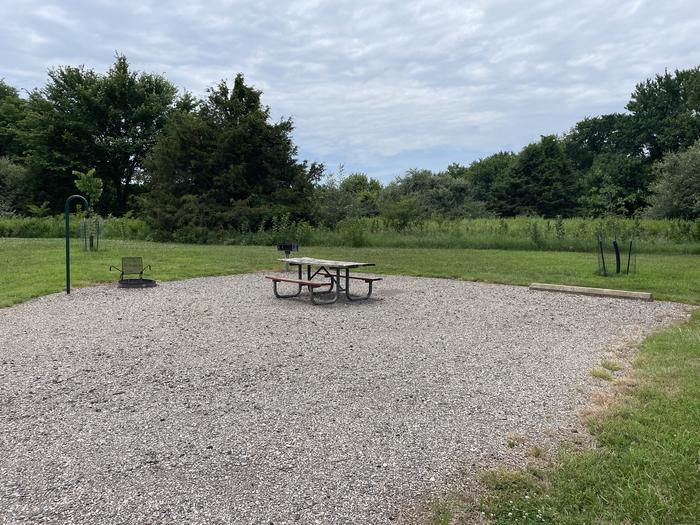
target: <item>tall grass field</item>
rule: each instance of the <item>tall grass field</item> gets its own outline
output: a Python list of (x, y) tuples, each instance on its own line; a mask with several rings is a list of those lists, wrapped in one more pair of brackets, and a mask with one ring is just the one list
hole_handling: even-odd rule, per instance
[[(614, 239), (626, 243), (633, 240), (635, 252), (644, 253), (700, 254), (700, 221), (607, 218), (601, 219), (580, 218), (562, 219), (548, 219), (524, 217), (501, 219), (466, 219), (449, 221), (429, 220), (398, 227), (379, 217), (343, 220), (336, 228), (315, 227), (303, 221), (295, 222), (284, 216), (273, 218), (256, 230), (208, 230), (204, 228), (188, 227), (167, 235), (153, 231), (141, 219), (108, 217), (104, 221), (103, 235), (105, 239), (170, 241), (197, 244), (270, 245), (279, 242), (296, 242), (307, 246), (472, 249), (531, 250), (589, 252), (595, 250), (597, 238), (602, 237), (607, 245)], [(58, 238), (64, 235), (64, 216), (40, 217), (0, 217), (0, 237), (29, 238)], [(72, 236), (79, 235), (81, 225), (77, 217), (71, 221)]]

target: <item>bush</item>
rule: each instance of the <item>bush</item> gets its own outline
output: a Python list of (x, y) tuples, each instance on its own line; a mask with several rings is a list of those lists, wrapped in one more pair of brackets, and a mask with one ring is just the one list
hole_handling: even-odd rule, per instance
[[(491, 219), (432, 220), (414, 221), (409, 224), (390, 223), (380, 218), (345, 219), (335, 228), (313, 227), (304, 221), (292, 221), (288, 215), (280, 215), (266, 222), (255, 232), (244, 226), (237, 230), (213, 230), (192, 226), (180, 229), (172, 234), (150, 229), (144, 221), (126, 217), (105, 219), (104, 234), (106, 239), (172, 241), (187, 243), (217, 243), (247, 245), (273, 245), (279, 242), (299, 243), (303, 246), (350, 246), (354, 247), (480, 249), (527, 250), (546, 250), (589, 252), (595, 251), (597, 235), (607, 239), (634, 240), (637, 252), (700, 253), (700, 219), (693, 221), (677, 219), (667, 220), (609, 218), (600, 219), (578, 218), (549, 220), (530, 217)], [(63, 215), (51, 217), (0, 217), (0, 237), (64, 237)], [(73, 237), (79, 235), (79, 221), (74, 219), (71, 223)]]
[(652, 205), (649, 211), (650, 216), (655, 217), (690, 219), (700, 219), (700, 140), (685, 151), (667, 154), (663, 160), (654, 165), (654, 172), (656, 176), (656, 182), (651, 186), (652, 192), (651, 201)]
[[(0, 217), (0, 237), (49, 238), (57, 238), (65, 236), (65, 223), (63, 214), (46, 217)], [(134, 240), (151, 240), (150, 230), (144, 221), (137, 219), (108, 217), (104, 222), (104, 238), (111, 239)], [(80, 233), (80, 220), (71, 220), (71, 235), (77, 237)]]

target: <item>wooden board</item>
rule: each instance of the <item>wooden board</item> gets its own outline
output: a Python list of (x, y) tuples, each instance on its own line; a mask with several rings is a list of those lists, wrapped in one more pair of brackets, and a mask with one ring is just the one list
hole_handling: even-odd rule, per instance
[(630, 291), (609, 289), (585, 287), (562, 285), (537, 283), (533, 283), (529, 286), (529, 290), (550, 291), (577, 294), (606, 297), (630, 299), (648, 301), (653, 301), (652, 293)]
[(322, 266), (328, 268), (340, 269), (351, 268), (366, 266), (374, 266), (374, 263), (368, 263), (344, 261), (329, 260), (306, 257), (300, 257), (296, 258), (282, 258), (277, 260), (295, 265), (299, 265)]

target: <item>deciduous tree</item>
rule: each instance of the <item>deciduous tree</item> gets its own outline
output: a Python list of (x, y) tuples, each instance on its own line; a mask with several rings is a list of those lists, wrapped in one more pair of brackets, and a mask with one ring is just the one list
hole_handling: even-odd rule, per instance
[(659, 160), (667, 153), (686, 149), (700, 138), (700, 67), (686, 70), (676, 70), (674, 74), (666, 72), (637, 85), (627, 106), (632, 115), (633, 132), (636, 141), (651, 162)]
[(114, 64), (106, 74), (102, 75), (84, 67), (65, 66), (50, 70), (48, 83), (45, 88), (30, 95), (26, 113), (21, 124), (23, 138), (28, 150), (25, 162), (36, 178), (36, 192), (47, 197), (54, 209), (58, 210), (73, 184), (72, 172), (86, 165), (94, 166), (104, 183), (105, 197), (102, 201), (102, 211), (120, 214), (126, 213), (130, 196), (141, 181), (144, 160), (173, 105), (176, 88), (162, 76), (130, 71), (126, 57), (118, 55)]
[(700, 139), (694, 145), (682, 152), (667, 154), (663, 160), (654, 165), (656, 180), (651, 187), (652, 192), (651, 201), (650, 215), (657, 217), (692, 219), (700, 219)]

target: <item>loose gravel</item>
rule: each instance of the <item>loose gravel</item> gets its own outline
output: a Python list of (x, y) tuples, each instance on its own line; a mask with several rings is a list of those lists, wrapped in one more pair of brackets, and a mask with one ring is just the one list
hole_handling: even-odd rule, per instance
[(153, 289), (126, 290), (104, 285), (45, 297), (0, 311), (0, 523), (86, 523), (377, 524), (410, 521), (419, 503), (440, 492), (455, 479), (507, 458), (515, 435), (549, 447), (563, 429), (579, 427), (576, 411), (586, 403), (585, 387), (595, 381), (589, 373), (609, 350), (686, 316), (687, 306), (662, 302), (649, 303), (536, 292), (520, 287), (386, 275), (370, 301), (314, 307), (305, 293), (297, 299), (274, 299), (269, 281), (259, 274), (165, 282)]

